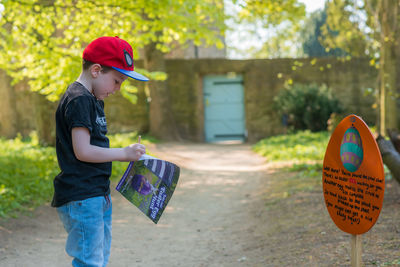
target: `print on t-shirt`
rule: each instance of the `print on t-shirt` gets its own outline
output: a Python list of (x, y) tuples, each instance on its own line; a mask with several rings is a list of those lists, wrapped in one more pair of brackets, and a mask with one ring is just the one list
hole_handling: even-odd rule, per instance
[(107, 125), (106, 118), (104, 117), (99, 117), (97, 114), (96, 122), (97, 124), (103, 127), (106, 127)]

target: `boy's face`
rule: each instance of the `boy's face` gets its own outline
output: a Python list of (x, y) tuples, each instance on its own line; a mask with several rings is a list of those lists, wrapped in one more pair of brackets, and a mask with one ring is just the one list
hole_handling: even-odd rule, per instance
[(98, 100), (103, 100), (111, 94), (113, 94), (117, 91), (119, 91), (122, 83), (126, 80), (127, 76), (115, 70), (111, 70), (105, 73), (104, 73), (100, 71), (92, 81), (92, 91), (95, 96)]

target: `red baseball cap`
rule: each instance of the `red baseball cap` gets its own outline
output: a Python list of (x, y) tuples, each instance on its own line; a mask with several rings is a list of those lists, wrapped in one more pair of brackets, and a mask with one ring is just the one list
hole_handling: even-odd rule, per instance
[(84, 49), (83, 54), (83, 59), (91, 62), (110, 67), (131, 78), (142, 81), (148, 81), (148, 78), (134, 71), (133, 56), (133, 52), (132, 48), (129, 43), (122, 39), (116, 36), (117, 37), (102, 37), (98, 38), (93, 41)]

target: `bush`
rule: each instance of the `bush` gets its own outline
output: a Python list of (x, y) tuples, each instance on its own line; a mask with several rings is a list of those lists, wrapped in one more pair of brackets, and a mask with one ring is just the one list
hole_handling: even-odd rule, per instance
[(332, 113), (341, 113), (343, 109), (338, 99), (332, 95), (328, 87), (324, 85), (320, 86), (313, 84), (308, 85), (300, 84), (295, 84), (291, 86), (288, 86), (277, 95), (274, 100), (275, 107), (278, 112), (283, 118), (288, 127), (295, 130), (304, 130), (308, 129), (314, 132), (327, 130), (327, 122)]

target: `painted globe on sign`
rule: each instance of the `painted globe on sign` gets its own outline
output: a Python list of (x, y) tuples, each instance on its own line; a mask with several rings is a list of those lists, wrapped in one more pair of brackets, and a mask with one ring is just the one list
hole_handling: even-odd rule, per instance
[(358, 131), (355, 127), (349, 127), (346, 131), (343, 137), (340, 148), (340, 156), (344, 167), (347, 171), (354, 172), (359, 168), (363, 160), (363, 152), (362, 141), (360, 135)]

